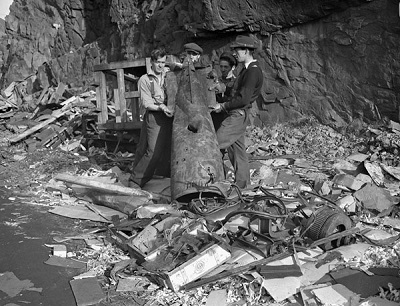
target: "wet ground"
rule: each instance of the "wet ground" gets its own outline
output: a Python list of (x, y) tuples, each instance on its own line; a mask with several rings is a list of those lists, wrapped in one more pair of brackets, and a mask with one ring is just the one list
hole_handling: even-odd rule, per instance
[[(77, 305), (69, 284), (73, 276), (79, 274), (78, 270), (48, 265), (44, 263), (51, 255), (52, 249), (45, 246), (45, 244), (56, 244), (52, 237), (69, 233), (80, 226), (79, 221), (58, 216), (47, 212), (50, 207), (31, 205), (21, 202), (8, 196), (0, 189), (0, 306), (10, 305), (22, 305), (71, 306)], [(32, 283), (30, 290), (23, 290), (16, 294), (5, 293), (2, 289), (6, 288), (10, 289), (11, 281), (4, 281), (1, 275), (7, 272), (11, 272), (21, 281), (28, 280)], [(14, 283), (14, 287), (20, 286)]]

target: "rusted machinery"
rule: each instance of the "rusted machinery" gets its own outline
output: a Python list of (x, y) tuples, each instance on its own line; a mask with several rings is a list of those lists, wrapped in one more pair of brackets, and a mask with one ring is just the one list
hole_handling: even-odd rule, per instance
[(210, 196), (215, 195), (221, 195), (220, 191), (212, 186), (215, 183), (224, 179), (222, 157), (218, 145), (213, 124), (209, 110), (209, 106), (215, 102), (215, 94), (208, 90), (207, 68), (196, 69), (191, 61), (187, 58), (181, 71), (174, 73), (169, 73), (167, 77), (167, 82), (169, 85), (169, 91), (167, 88), (168, 101), (174, 100), (175, 107), (172, 136), (171, 183), (172, 198), (179, 201), (186, 202), (195, 197), (198, 197), (199, 193)]

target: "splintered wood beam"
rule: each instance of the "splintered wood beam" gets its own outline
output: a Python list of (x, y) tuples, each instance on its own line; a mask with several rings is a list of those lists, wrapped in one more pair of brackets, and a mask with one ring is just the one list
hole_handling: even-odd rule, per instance
[[(124, 79), (127, 81), (135, 83), (138, 81), (139, 77), (135, 77), (134, 75), (126, 74), (124, 72)], [(105, 70), (102, 72), (115, 76), (116, 78), (117, 74), (116, 70)]]
[(125, 95), (125, 87), (124, 70), (122, 69), (117, 69), (117, 74), (118, 92), (119, 90), (118, 98), (120, 106), (121, 117), (121, 121), (123, 122), (127, 122), (127, 111)]
[(146, 62), (144, 58), (142, 59), (138, 59), (133, 61), (129, 61), (115, 62), (107, 64), (103, 64), (95, 65), (94, 67), (94, 71), (112, 70), (116, 69), (120, 69), (137, 67), (146, 66)]
[(51, 116), (53, 116), (52, 117), (36, 125), (15, 137), (10, 139), (10, 143), (15, 143), (23, 139), (39, 130), (53, 122), (65, 114), (69, 111), (62, 108), (62, 109), (54, 111)]
[(74, 176), (66, 174), (58, 174), (54, 179), (70, 183), (84, 186), (99, 190), (104, 191), (111, 193), (115, 193), (123, 195), (146, 197), (149, 199), (153, 199), (160, 198), (156, 194), (143, 190), (107, 183), (96, 181), (90, 178), (91, 177)]
[(107, 87), (105, 74), (101, 71), (100, 71), (96, 73), (97, 82), (98, 81), (100, 85), (100, 86), (96, 88), (96, 105), (98, 110), (100, 111), (98, 115), (98, 123), (103, 124), (101, 123), (106, 123), (108, 119), (107, 100), (106, 87), (106, 85)]
[(121, 117), (121, 108), (119, 94), (119, 89), (114, 89), (113, 91), (114, 95), (115, 111), (115, 119), (116, 123), (120, 123), (122, 122)]

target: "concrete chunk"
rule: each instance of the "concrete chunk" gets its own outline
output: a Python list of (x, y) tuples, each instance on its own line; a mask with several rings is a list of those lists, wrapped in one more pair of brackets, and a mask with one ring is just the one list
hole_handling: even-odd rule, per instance
[(341, 185), (353, 190), (358, 190), (366, 183), (364, 182), (359, 180), (355, 177), (351, 175), (345, 174), (338, 174), (333, 178), (333, 182), (338, 185)]
[(390, 192), (382, 188), (377, 187), (376, 185), (370, 184), (366, 184), (364, 187), (354, 193), (355, 198), (362, 203), (363, 207), (381, 212), (391, 207), (394, 203), (393, 197), (390, 194)]

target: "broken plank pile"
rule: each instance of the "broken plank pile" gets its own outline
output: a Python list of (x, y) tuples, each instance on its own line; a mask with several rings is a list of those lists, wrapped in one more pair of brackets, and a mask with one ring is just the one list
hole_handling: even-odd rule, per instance
[(27, 86), (32, 85), (29, 77), (21, 82), (13, 82), (5, 89), (1, 92), (0, 101), (0, 123), (3, 123), (6, 128), (17, 135), (9, 138), (9, 145), (23, 143), (26, 149), (31, 152), (36, 149), (41, 148), (53, 148), (60, 147), (67, 151), (75, 151), (79, 149), (82, 138), (82, 121), (84, 116), (96, 114), (96, 100), (94, 91), (88, 91), (75, 96), (65, 84), (61, 83), (54, 87), (47, 86), (40, 91), (33, 94), (27, 94)]

